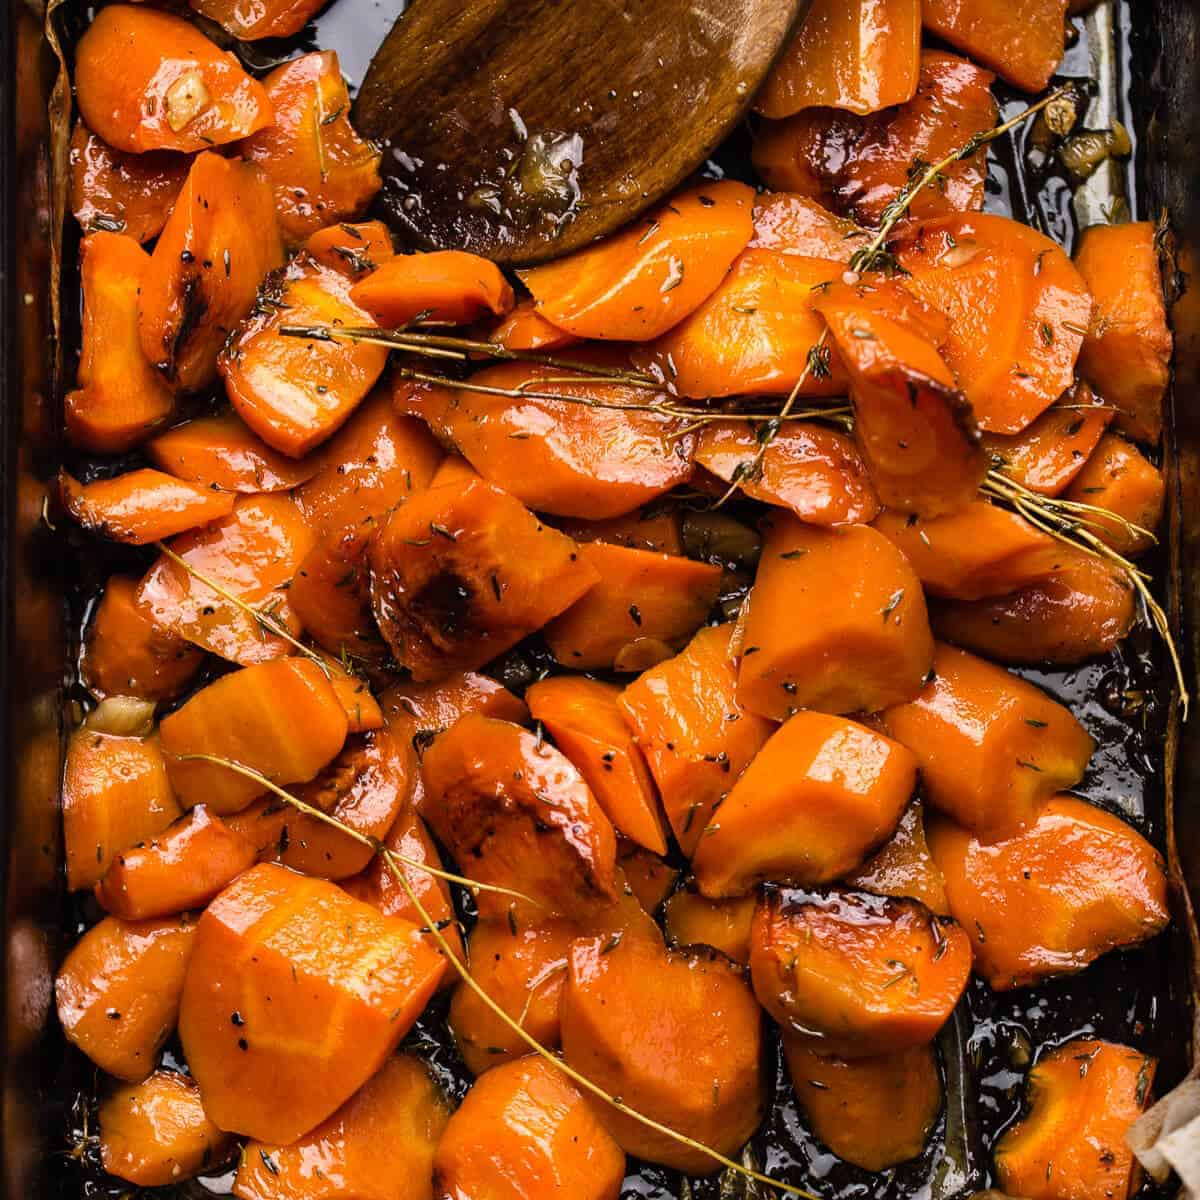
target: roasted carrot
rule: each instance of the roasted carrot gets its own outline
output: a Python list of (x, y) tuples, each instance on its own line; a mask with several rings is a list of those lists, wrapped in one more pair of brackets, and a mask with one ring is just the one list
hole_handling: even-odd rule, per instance
[(66, 956), (55, 982), (56, 1008), (65, 1036), (102, 1069), (120, 1079), (135, 1082), (145, 1079), (155, 1069), (159, 1052), (174, 1029), (196, 928), (185, 916), (153, 921), (128, 922), (109, 916), (87, 931)]
[(255, 40), (268, 37), (283, 38), (300, 32), (310, 19), (321, 7), (319, 0), (268, 0), (247, 7), (236, 0), (189, 0), (190, 7), (205, 17), (216, 22), (240, 41)]
[(565, 519), (556, 522), (556, 526), (578, 543), (595, 541), (678, 556), (684, 552), (681, 515), (679, 508), (651, 504), (623, 516), (597, 520)]
[(896, 898), (910, 897), (920, 901), (935, 914), (950, 915), (944, 878), (929, 849), (925, 832), (924, 803), (916, 798), (905, 811), (892, 837), (866, 862), (845, 876), (843, 882), (850, 888)]
[[(762, 1062), (762, 1018), (742, 969), (710, 951), (674, 951), (646, 938), (581, 938), (570, 947), (568, 972), (560, 1006), (564, 1058), (572, 1067), (638, 1111), (726, 1155), (736, 1154), (760, 1122), (766, 1098)], [(711, 1157), (658, 1133), (603, 1104), (597, 1113), (627, 1153), (693, 1174), (707, 1174), (718, 1166)]]
[(646, 912), (654, 913), (670, 893), (679, 874), (678, 870), (660, 856), (654, 854), (630, 841), (621, 841), (618, 845), (618, 862), (625, 876), (626, 884)]
[(191, 1073), (200, 1085), (205, 1109), (221, 1128), (267, 1142), (291, 1143), (331, 1115), (383, 1064), (435, 991), (445, 964), (413, 924), (380, 914), (327, 881), (307, 878), (272, 864), (259, 864), (243, 874), (210, 904), (200, 919), (180, 1007), (179, 1032)]
[(517, 302), (513, 308), (487, 331), (487, 340), (510, 350), (528, 350), (548, 352), (562, 349), (578, 342), (578, 338), (555, 325), (539, 314), (532, 299), (525, 299)]
[(190, 755), (206, 753), (255, 769), (278, 785), (309, 781), (339, 753), (346, 738), (347, 722), (344, 710), (320, 665), (304, 659), (289, 658), (237, 670), (202, 689), (160, 723), (160, 735), (172, 784), (183, 804), (207, 803), (219, 816), (238, 812), (266, 790), (260, 784), (219, 765), (187, 760)]
[(99, 453), (119, 453), (131, 449), (170, 417), (174, 403), (171, 390), (143, 356), (138, 325), (138, 296), (150, 273), (151, 259), (131, 237), (108, 232), (96, 232), (83, 239), (80, 248), (83, 307), (82, 345), (76, 387), (63, 398), (68, 439), (81, 448)]
[(1079, 971), (1112, 948), (1138, 943), (1162, 930), (1169, 920), (1166, 872), (1162, 858), (1130, 825), (1105, 811), (1070, 795), (1052, 797), (1027, 830), (988, 844), (946, 818), (932, 819), (928, 831), (930, 849), (944, 875), (950, 910), (968, 932), (973, 945), (976, 971), (995, 989), (1017, 988), (1054, 975)]
[(929, 803), (984, 837), (1002, 837), (1029, 825), (1052, 794), (1081, 780), (1095, 743), (1071, 713), (1035, 687), (1003, 669), (963, 651), (939, 643), (930, 678), (915, 700), (890, 707), (879, 716), (883, 730), (917, 755), (924, 795)]
[(772, 724), (742, 707), (735, 694), (736, 675), (731, 653), (732, 625), (703, 628), (680, 654), (645, 672), (622, 692), (619, 703), (657, 783), (667, 818), (684, 853), (692, 853), (712, 813), (769, 736)]
[(935, 916), (917, 900), (884, 898), (856, 892), (812, 893), (772, 889), (760, 900), (753, 927), (750, 963), (755, 993), (769, 1014), (787, 1031), (810, 1037), (816, 1051), (848, 1058), (867, 1058), (928, 1044), (943, 1026), (966, 986), (971, 965), (970, 944), (964, 931), (950, 918)]
[(642, 342), (655, 339), (693, 312), (716, 290), (730, 266), (749, 241), (753, 231), (753, 191), (743, 183), (725, 181), (708, 183), (675, 195), (622, 232), (557, 261), (518, 272), (533, 296), (537, 312), (551, 323), (579, 337)]
[(222, 51), (182, 17), (140, 5), (114, 4), (97, 13), (78, 42), (75, 55), (75, 94), (84, 122), (110, 146), (132, 153), (160, 150), (194, 152), (241, 139), (273, 121), (272, 107), (263, 86), (244, 72), (234, 54)]
[(691, 864), (700, 890), (708, 898), (723, 898), (748, 894), (762, 881), (770, 880), (807, 885), (828, 883), (858, 866), (893, 833), (916, 784), (916, 759), (906, 748), (872, 730), (843, 718), (803, 710), (791, 718), (769, 739), (739, 779), (702, 834)]
[(802, 707), (835, 713), (870, 712), (918, 694), (934, 651), (920, 582), (902, 555), (880, 534), (863, 525), (832, 531), (806, 526), (787, 513), (772, 514), (746, 616), (737, 688), (739, 702), (762, 716), (780, 720)]
[(784, 253), (848, 264), (856, 249), (864, 247), (870, 239), (870, 233), (852, 221), (836, 215), (808, 195), (785, 191), (762, 193), (757, 197), (754, 212), (755, 231), (749, 249), (769, 249)]
[(384, 724), (382, 710), (367, 681), (351, 670), (346, 656), (335, 658), (327, 653), (321, 655), (326, 675), (345, 712), (349, 733), (361, 733), (379, 730)]
[(448, 250), (402, 254), (392, 258), (354, 286), (350, 298), (383, 326), (402, 327), (414, 322), (448, 325), (468, 325), (484, 313), (504, 316), (514, 305), (513, 290), (498, 267), (488, 260), (464, 251)]
[(1153, 534), (1162, 519), (1166, 490), (1163, 474), (1132, 444), (1112, 434), (1106, 434), (1064, 494), (1067, 500), (1087, 504), (1115, 515), (1110, 519), (1094, 512), (1087, 515), (1095, 534), (1125, 557), (1135, 557), (1151, 547)]
[(670, 943), (680, 947), (705, 945), (717, 950), (735, 962), (745, 965), (749, 963), (751, 929), (757, 898), (753, 895), (717, 900), (709, 899), (687, 887), (675, 892), (666, 902), (663, 912), (664, 928)]
[(393, 256), (395, 252), (387, 226), (380, 221), (371, 220), (355, 223), (344, 222), (317, 230), (304, 241), (303, 249), (319, 264), (339, 272), (352, 281), (361, 279)]

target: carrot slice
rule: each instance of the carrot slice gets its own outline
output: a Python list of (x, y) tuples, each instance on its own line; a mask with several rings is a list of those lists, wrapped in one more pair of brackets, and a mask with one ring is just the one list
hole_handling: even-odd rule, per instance
[(102, 1069), (119, 1078), (133, 1082), (144, 1080), (155, 1068), (158, 1054), (174, 1029), (196, 928), (185, 916), (153, 921), (126, 922), (110, 915), (88, 930), (66, 956), (55, 982), (56, 1008), (65, 1036)]
[(189, 0), (190, 8), (217, 23), (241, 42), (269, 37), (284, 38), (300, 32), (312, 17), (322, 6), (321, 0), (269, 0), (249, 6), (241, 4), (234, 0)]
[(140, 1187), (174, 1185), (199, 1174), (203, 1169), (220, 1164), (233, 1148), (232, 1139), (215, 1126), (203, 1109), (198, 1088), (193, 1080), (175, 1071), (159, 1070), (142, 1082), (118, 1087), (99, 1105), (100, 1157), (105, 1171)]
[[(713, 952), (669, 950), (649, 939), (623, 938), (615, 945), (600, 937), (577, 940), (570, 949), (568, 974), (560, 1005), (564, 1057), (571, 1066), (640, 1112), (726, 1155), (735, 1155), (760, 1123), (766, 1099), (766, 1084), (762, 1069), (762, 1019), (753, 995), (739, 968)], [(692, 1174), (707, 1174), (717, 1167), (711, 1157), (660, 1134), (603, 1104), (597, 1114), (627, 1153)]]
[(751, 929), (757, 900), (754, 895), (718, 900), (709, 899), (689, 889), (680, 889), (666, 901), (663, 913), (665, 931), (671, 943), (680, 947), (706, 945), (720, 952), (735, 962), (745, 965), (749, 964)]
[(767, 1012), (787, 1031), (808, 1036), (817, 1051), (847, 1058), (867, 1058), (929, 1044), (946, 1022), (967, 984), (971, 963), (970, 944), (964, 931), (950, 918), (935, 916), (917, 900), (888, 898), (853, 892), (809, 893), (773, 888), (760, 900), (752, 931), (751, 970), (755, 993)]
[(364, 210), (381, 187), (378, 150), (358, 136), (350, 121), (350, 100), (335, 51), (305, 54), (281, 65), (262, 81), (275, 113), (275, 121), (241, 143), (242, 156), (260, 166), (271, 182), (280, 230), (286, 242), (295, 244), (323, 227), (352, 219)]
[(735, 181), (710, 182), (675, 195), (627, 229), (560, 260), (519, 272), (522, 281), (533, 295), (537, 313), (574, 336), (622, 341), (651, 341), (692, 313), (716, 290), (730, 266), (749, 241), (753, 231), (753, 191), (746, 185)]
[(381, 728), (384, 723), (382, 711), (368, 684), (364, 679), (350, 671), (344, 661), (326, 654), (321, 656), (328, 679), (345, 713), (350, 733), (370, 732)]
[(353, 287), (350, 298), (385, 327), (402, 327), (414, 321), (451, 325), (469, 324), (486, 312), (503, 316), (514, 304), (513, 290), (495, 263), (463, 251), (449, 250), (403, 254), (391, 259)]
[(848, 264), (855, 251), (866, 245), (870, 238), (870, 232), (847, 219), (837, 216), (808, 195), (781, 191), (762, 193), (757, 197), (754, 212), (755, 232), (748, 249), (770, 249), (778, 252)]
[(596, 520), (567, 519), (556, 522), (557, 527), (577, 542), (583, 543), (596, 541), (664, 554), (680, 555), (684, 552), (681, 515), (678, 508), (651, 504), (623, 516)]
[(141, 346), (145, 357), (175, 386), (186, 391), (202, 389), (216, 381), (218, 353), (227, 337), (254, 308), (258, 288), (268, 273), (282, 264), (283, 254), (269, 185), (257, 166), (206, 152), (196, 157), (159, 239), (141, 287), (138, 315)]
[(80, 245), (83, 304), (82, 346), (76, 388), (65, 395), (64, 404), (67, 436), (73, 444), (97, 453), (118, 453), (130, 450), (170, 416), (175, 404), (171, 390), (143, 356), (138, 325), (138, 296), (150, 274), (151, 259), (131, 237), (99, 231), (84, 238)]
[(1098, 537), (1126, 557), (1135, 557), (1148, 550), (1153, 543), (1152, 538), (1128, 527), (1133, 524), (1152, 534), (1162, 520), (1166, 489), (1162, 471), (1151, 463), (1134, 445), (1114, 435), (1106, 434), (1064, 494), (1067, 500), (1084, 503), (1114, 514), (1112, 520), (1094, 512), (1087, 514), (1091, 527)]
[(253, 769), (280, 785), (311, 780), (342, 748), (348, 727), (344, 710), (321, 667), (309, 660), (290, 658), (244, 668), (222, 677), (194, 694), (185, 704), (160, 722), (160, 735), (172, 783), (183, 804), (207, 803), (219, 816), (238, 812), (266, 790), (257, 782), (216, 764), (187, 760), (188, 755), (205, 754), (223, 757)]
[(883, 730), (916, 754), (928, 803), (985, 837), (1004, 837), (1032, 823), (1043, 804), (1056, 792), (1081, 780), (1095, 744), (1070, 711), (1030, 684), (1003, 669), (963, 651), (938, 644), (930, 679), (915, 700), (890, 707), (879, 716)]
[(925, 830), (924, 803), (918, 798), (908, 805), (893, 835), (872, 858), (844, 877), (843, 881), (847, 887), (880, 895), (901, 898), (909, 897), (920, 901), (935, 914), (950, 915), (943, 874), (929, 851)]
[(538, 313), (533, 299), (525, 299), (517, 302), (514, 307), (487, 332), (487, 341), (510, 350), (554, 351), (576, 344), (580, 339), (553, 324)]
[(679, 874), (678, 870), (662, 858), (626, 840), (618, 843), (618, 859), (630, 890), (647, 913), (654, 913), (670, 893)]
[(394, 255), (390, 232), (382, 222), (373, 220), (354, 223), (344, 222), (317, 230), (304, 241), (303, 249), (321, 265), (337, 271), (352, 280), (360, 279)]
[(576, 676), (561, 676), (536, 682), (525, 694), (533, 718), (543, 723), (557, 745), (578, 769), (601, 807), (619, 833), (659, 855), (667, 853), (666, 835), (654, 784), (644, 757), (623, 718), (618, 702), (622, 691), (617, 685)]
[(243, 138), (273, 121), (272, 106), (262, 85), (245, 73), (234, 54), (222, 51), (183, 18), (141, 5), (114, 4), (97, 13), (78, 43), (75, 58), (75, 94), (84, 122), (110, 146), (132, 153), (160, 150), (196, 152)]
[(206, 1111), (221, 1128), (267, 1142), (290, 1144), (336, 1111), (381, 1067), (435, 992), (445, 964), (411, 923), (382, 915), (327, 881), (308, 878), (272, 864), (259, 864), (243, 874), (208, 906), (199, 922), (180, 1007), (179, 1032), (190, 1070), (200, 1087)]
[(906, 748), (872, 730), (842, 718), (804, 710), (791, 718), (770, 738), (744, 772), (702, 835), (691, 864), (701, 893), (712, 899), (746, 895), (765, 880), (811, 885), (830, 882), (858, 866), (893, 833), (916, 785), (916, 759)]

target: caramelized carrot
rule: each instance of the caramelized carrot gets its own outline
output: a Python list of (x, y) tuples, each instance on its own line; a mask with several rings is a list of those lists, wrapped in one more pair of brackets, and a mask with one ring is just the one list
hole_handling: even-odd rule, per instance
[(97, 453), (119, 453), (131, 449), (171, 415), (174, 403), (171, 390), (143, 356), (138, 327), (138, 296), (150, 273), (151, 259), (131, 237), (99, 231), (83, 239), (80, 248), (83, 307), (82, 346), (76, 386), (64, 399), (66, 430), (71, 443)]
[(360, 279), (394, 255), (390, 232), (381, 221), (372, 220), (356, 223), (341, 223), (320, 229), (310, 235), (304, 242), (304, 250), (319, 264), (339, 272), (352, 281)]
[(179, 1032), (192, 1075), (199, 1083), (206, 1111), (221, 1128), (267, 1142), (291, 1143), (334, 1113), (383, 1064), (425, 1006), (439, 982), (445, 964), (410, 923), (382, 915), (327, 881), (308, 878), (271, 864), (261, 864), (244, 873), (209, 905), (200, 919), (180, 1007)]
[(654, 784), (644, 757), (627, 726), (618, 703), (622, 690), (616, 685), (578, 676), (561, 676), (539, 681), (527, 690), (526, 699), (534, 720), (541, 721), (558, 746), (577, 768), (617, 832), (659, 855), (667, 853), (666, 835)]
[(183, 804), (207, 803), (218, 815), (237, 813), (265, 790), (260, 784), (219, 765), (187, 760), (188, 755), (205, 754), (222, 757), (253, 769), (280, 785), (311, 780), (340, 751), (347, 735), (345, 712), (321, 667), (305, 659), (289, 658), (236, 670), (195, 693), (184, 705), (161, 721), (160, 734), (172, 783)]
[(769, 249), (784, 253), (848, 264), (856, 249), (862, 248), (870, 240), (870, 232), (847, 219), (837, 216), (807, 195), (783, 191), (762, 193), (757, 197), (754, 212), (755, 233), (749, 245), (750, 249)]
[(327, 653), (322, 658), (327, 677), (346, 715), (349, 733), (363, 733), (380, 729), (384, 723), (382, 711), (367, 681), (352, 672), (341, 658), (335, 659)]
[(1093, 749), (1093, 741), (1071, 713), (1035, 687), (995, 665), (940, 643), (935, 653), (931, 677), (915, 700), (893, 706), (881, 714), (882, 729), (917, 755), (924, 795), (930, 804), (984, 837), (1002, 837), (1028, 825), (1052, 794), (1081, 780)]
[(235, 497), (152, 469), (140, 469), (83, 485), (63, 470), (59, 477), (61, 497), (65, 508), (82, 527), (114, 541), (135, 545), (146, 545), (220, 520), (232, 514)]
[[(1108, 433), (1101, 441), (1065, 493), (1065, 499), (1090, 505), (1114, 514), (1112, 520), (1094, 512), (1087, 514), (1092, 529), (1098, 537), (1126, 557), (1135, 557), (1149, 549), (1153, 542), (1151, 536), (1162, 519), (1166, 489), (1163, 474), (1133, 444)], [(1130, 527), (1138, 526), (1144, 533)]]
[[(625, 937), (616, 942), (599, 937), (577, 940), (570, 948), (568, 973), (560, 1005), (563, 1051), (567, 1063), (641, 1113), (726, 1155), (735, 1155), (760, 1123), (766, 1099), (762, 1068), (762, 1017), (741, 969), (712, 952), (668, 950), (651, 940)], [(707, 1174), (717, 1167), (711, 1157), (658, 1133), (603, 1104), (598, 1115), (627, 1153), (692, 1174)]]
[(158, 1054), (174, 1029), (196, 928), (185, 916), (153, 921), (128, 922), (109, 916), (87, 931), (66, 956), (55, 982), (57, 1012), (65, 1036), (102, 1069), (120, 1079), (136, 1082), (145, 1079), (155, 1068)]
[(811, 893), (772, 889), (760, 900), (752, 932), (751, 969), (755, 993), (767, 1012), (787, 1031), (810, 1037), (817, 1052), (849, 1058), (867, 1058), (929, 1044), (945, 1023), (966, 986), (970, 969), (970, 944), (964, 931), (950, 918), (935, 916), (916, 900), (886, 898), (851, 892)]
[(190, 7), (203, 16), (217, 23), (240, 41), (288, 37), (301, 31), (310, 19), (322, 6), (319, 0), (268, 0), (248, 6), (233, 0), (189, 0)]
[(751, 189), (738, 181), (710, 182), (675, 195), (623, 231), (558, 261), (519, 272), (522, 281), (533, 295), (537, 312), (551, 323), (578, 337), (641, 342), (655, 339), (693, 312), (716, 290), (730, 266), (749, 241), (753, 231)]
[(567, 519), (556, 522), (556, 526), (578, 543), (595, 541), (665, 554), (680, 555), (684, 552), (681, 515), (677, 507), (665, 508), (651, 504), (626, 515), (598, 520)]
[(870, 712), (918, 694), (932, 658), (933, 646), (920, 582), (902, 555), (880, 534), (862, 525), (831, 532), (806, 526), (787, 513), (772, 514), (746, 615), (737, 689), (739, 702), (762, 716), (780, 720), (802, 707), (835, 713)]
[(678, 870), (660, 857), (630, 841), (623, 841), (618, 843), (618, 861), (625, 875), (627, 886), (647, 913), (654, 913), (670, 893), (679, 874)]
[(712, 813), (773, 729), (769, 722), (742, 707), (735, 694), (736, 676), (730, 648), (732, 625), (702, 628), (680, 654), (645, 672), (624, 690), (618, 702), (648, 763), (661, 794), (664, 810), (684, 853), (692, 853)]
[(195, 152), (243, 138), (273, 121), (272, 107), (263, 86), (244, 72), (234, 54), (222, 51), (182, 17), (141, 5), (112, 4), (96, 14), (77, 45), (75, 56), (75, 94), (84, 122), (110, 146), (132, 153), (160, 150)]
[(1050, 799), (1027, 830), (988, 844), (944, 817), (931, 821), (928, 832), (930, 849), (944, 874), (950, 910), (967, 931), (973, 944), (976, 971), (996, 990), (1020, 987), (1054, 975), (1076, 972), (1115, 947), (1135, 944), (1160, 932), (1169, 920), (1166, 872), (1161, 856), (1131, 826), (1101, 809), (1067, 794)]
[(450, 325), (467, 325), (485, 313), (504, 316), (514, 304), (513, 290), (495, 263), (465, 251), (448, 250), (428, 253), (420, 252), (404, 254), (392, 258), (353, 287), (350, 298), (385, 327), (402, 327), (414, 322)]
[(578, 342), (578, 338), (555, 325), (539, 314), (532, 299), (525, 299), (517, 302), (510, 312), (497, 322), (487, 333), (487, 341), (510, 350), (527, 350), (548, 352), (565, 348)]
[(910, 897), (920, 901), (935, 914), (950, 915), (944, 878), (929, 849), (925, 832), (924, 803), (916, 798), (906, 809), (893, 835), (872, 858), (844, 877), (845, 885), (854, 889), (897, 898)]
[(749, 963), (751, 929), (757, 899), (754, 895), (721, 900), (708, 899), (689, 889), (678, 890), (666, 901), (663, 914), (665, 931), (672, 944), (683, 947), (701, 945), (710, 946), (735, 962), (745, 965)]

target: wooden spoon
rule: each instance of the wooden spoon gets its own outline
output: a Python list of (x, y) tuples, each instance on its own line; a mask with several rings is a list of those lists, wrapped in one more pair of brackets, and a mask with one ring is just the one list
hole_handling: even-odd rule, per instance
[(384, 202), (395, 226), (424, 248), (464, 248), (503, 263), (532, 263), (565, 253), (628, 222), (702, 163), (742, 115), (811, 0), (414, 0), (377, 51), (355, 104), (355, 128), (383, 146)]

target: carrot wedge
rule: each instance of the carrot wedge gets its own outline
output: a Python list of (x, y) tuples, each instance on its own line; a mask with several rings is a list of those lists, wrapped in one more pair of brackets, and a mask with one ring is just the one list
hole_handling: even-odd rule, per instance
[(879, 895), (897, 898), (911, 897), (920, 901), (935, 914), (950, 915), (943, 873), (931, 854), (926, 835), (924, 803), (918, 798), (908, 806), (891, 838), (866, 862), (842, 879), (845, 886)]
[(1111, 520), (1100, 513), (1086, 513), (1093, 530), (1099, 538), (1125, 557), (1135, 557), (1149, 549), (1152, 544), (1151, 536), (1161, 521), (1165, 502), (1166, 488), (1163, 472), (1152, 464), (1134, 445), (1114, 435), (1104, 435), (1093, 453), (1064, 494), (1066, 500), (1084, 503), (1113, 514)]
[(670, 944), (679, 947), (703, 945), (711, 947), (740, 965), (749, 965), (751, 931), (757, 899), (754, 895), (712, 901), (686, 887), (673, 893), (663, 907), (664, 929)]
[(350, 298), (384, 327), (403, 327), (416, 320), (430, 324), (468, 325), (484, 313), (502, 316), (512, 308), (514, 301), (512, 288), (494, 263), (473, 254), (456, 250), (402, 254), (394, 257), (352, 287)]

